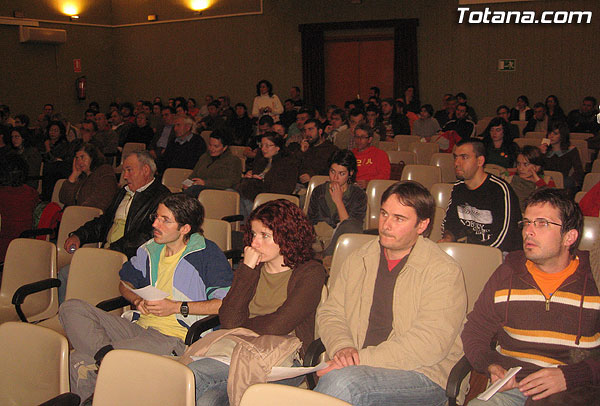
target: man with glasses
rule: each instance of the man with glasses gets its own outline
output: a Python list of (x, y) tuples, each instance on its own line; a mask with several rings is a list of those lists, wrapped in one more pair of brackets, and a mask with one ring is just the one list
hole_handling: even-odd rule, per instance
[(387, 153), (384, 151), (371, 145), (373, 138), (373, 131), (367, 123), (362, 122), (357, 125), (354, 130), (354, 143), (355, 147), (352, 151), (356, 158), (357, 162), (357, 169), (356, 182), (361, 188), (366, 189), (368, 182), (375, 179), (390, 179), (391, 167)]
[[(229, 289), (233, 276), (227, 259), (214, 242), (206, 239), (201, 235), (204, 216), (204, 209), (198, 200), (183, 194), (175, 194), (162, 199), (155, 213), (150, 215), (153, 228), (153, 239), (139, 247), (135, 256), (125, 263), (119, 273), (121, 280), (119, 287), (122, 296), (135, 306), (139, 314), (135, 323), (118, 316), (107, 313), (81, 300), (72, 299), (63, 303), (59, 311), (59, 319), (74, 350), (70, 356), (71, 390), (86, 400), (94, 390), (97, 369), (106, 353), (114, 349), (130, 349), (162, 355), (181, 355), (185, 349), (185, 337), (190, 326), (207, 315), (218, 313), (222, 301)], [(146, 300), (133, 290), (152, 286), (162, 293), (162, 299)]]
[(521, 370), (513, 377), (486, 403), (474, 399), (468, 405), (524, 405), (527, 400), (537, 400), (549, 397), (546, 404), (583, 405), (597, 404), (598, 394), (592, 387), (600, 384), (600, 363), (597, 356), (600, 343), (598, 332), (600, 328), (600, 296), (590, 266), (588, 251), (577, 251), (583, 228), (583, 217), (578, 205), (561, 190), (550, 188), (536, 190), (526, 201), (524, 217), (519, 223), (523, 239), (523, 250), (509, 254), (487, 283), (468, 318), (462, 334), (465, 355), (473, 367), (480, 372), (488, 374), (493, 382), (504, 377), (510, 368), (521, 366)]
[(522, 240), (516, 223), (521, 219), (518, 197), (508, 183), (496, 176), (486, 173), (483, 168), (485, 163), (485, 147), (480, 141), (470, 140), (458, 142), (454, 154), (455, 173), (458, 180), (453, 187), (451, 198), (442, 227), (444, 235), (440, 242), (451, 242), (466, 238), (467, 243), (486, 245), (498, 248), (505, 252), (514, 251), (520, 249)]

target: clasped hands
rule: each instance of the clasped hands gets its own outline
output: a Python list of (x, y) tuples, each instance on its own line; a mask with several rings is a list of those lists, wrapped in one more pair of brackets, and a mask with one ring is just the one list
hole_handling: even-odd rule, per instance
[(163, 317), (178, 313), (182, 303), (175, 301), (166, 298), (161, 300), (151, 301), (144, 300), (143, 298), (139, 297), (133, 303), (141, 314), (146, 315), (151, 314), (157, 316)]

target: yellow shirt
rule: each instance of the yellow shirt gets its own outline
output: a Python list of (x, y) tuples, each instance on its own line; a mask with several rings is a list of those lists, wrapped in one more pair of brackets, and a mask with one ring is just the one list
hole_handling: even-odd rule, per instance
[[(177, 337), (184, 340), (188, 330), (178, 322), (175, 314), (164, 317), (149, 314), (147, 315), (141, 315), (137, 323), (142, 327), (147, 328), (153, 328), (166, 335)], [(158, 267), (158, 275), (155, 287), (165, 292), (169, 293), (168, 299), (172, 299), (173, 281), (173, 277), (176, 266), (185, 248), (174, 254), (168, 257), (165, 256), (166, 245), (161, 252)]]

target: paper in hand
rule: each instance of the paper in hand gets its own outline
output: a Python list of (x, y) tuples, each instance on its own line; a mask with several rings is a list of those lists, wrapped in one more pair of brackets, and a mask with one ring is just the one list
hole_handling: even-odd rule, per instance
[(127, 285), (128, 284), (123, 283), (123, 285), (136, 294), (142, 298), (147, 301), (155, 301), (164, 299), (168, 297), (169, 293), (163, 291), (153, 286), (149, 285), (143, 288), (138, 289), (134, 289)]
[(496, 393), (514, 376), (523, 368), (521, 366), (517, 366), (512, 368), (508, 370), (503, 379), (498, 380), (492, 385), (484, 392), (477, 396), (477, 399), (484, 401), (488, 400)]

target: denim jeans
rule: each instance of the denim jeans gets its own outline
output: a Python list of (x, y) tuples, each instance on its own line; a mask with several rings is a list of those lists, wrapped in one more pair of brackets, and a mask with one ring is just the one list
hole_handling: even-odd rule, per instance
[(520, 390), (515, 388), (508, 391), (502, 392), (498, 392), (491, 397), (488, 401), (483, 401), (476, 399), (471, 400), (468, 405), (471, 406), (523, 406), (528, 398), (520, 392)]
[(422, 405), (443, 406), (446, 401), (445, 390), (421, 373), (411, 371), (397, 370), (360, 365), (350, 366), (332, 371), (321, 377), (315, 391), (341, 399), (355, 406), (375, 405), (379, 406), (388, 405)]
[[(221, 362), (209, 358), (205, 358), (191, 363), (187, 366), (193, 371), (195, 377), (196, 393), (196, 406), (225, 406), (229, 405), (229, 400), (227, 392), (227, 382), (229, 370), (229, 366)], [(272, 383), (282, 384), (292, 386), (298, 386), (303, 381), (304, 376), (273, 382)], [(294, 365), (299, 366), (296, 362)]]

